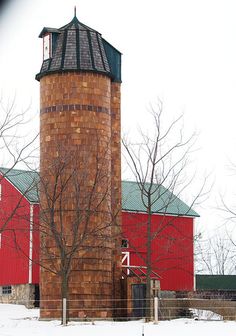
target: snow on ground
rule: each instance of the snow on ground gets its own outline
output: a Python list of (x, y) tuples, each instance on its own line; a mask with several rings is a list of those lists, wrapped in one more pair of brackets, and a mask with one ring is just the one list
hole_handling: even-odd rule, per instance
[(208, 310), (190, 309), (195, 320), (197, 319), (200, 320), (214, 320), (216, 321), (223, 320), (223, 318), (222, 316), (218, 314)]
[(92, 323), (72, 322), (66, 327), (61, 326), (59, 321), (39, 321), (38, 318), (39, 313), (38, 309), (27, 309), (23, 306), (15, 305), (0, 304), (0, 336), (76, 336), (80, 335), (87, 336), (120, 336), (124, 335), (131, 336), (142, 336), (142, 330), (144, 326), (144, 336), (200, 336), (212, 334), (215, 336), (220, 336), (224, 335), (231, 336), (235, 336), (236, 326), (236, 322), (210, 321), (196, 321), (192, 319), (181, 319), (169, 321), (163, 321), (155, 325), (151, 323), (146, 324), (140, 321), (122, 322), (109, 322), (101, 321)]

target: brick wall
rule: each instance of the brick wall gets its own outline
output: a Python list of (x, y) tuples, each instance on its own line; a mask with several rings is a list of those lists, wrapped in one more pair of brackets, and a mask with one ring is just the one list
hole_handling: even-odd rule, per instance
[(115, 299), (114, 304), (114, 316), (118, 316), (121, 311), (121, 302), (118, 300), (121, 296), (121, 237), (121, 169), (121, 125), (120, 106), (121, 102), (120, 95), (120, 83), (116, 83), (112, 82), (111, 85), (111, 177), (111, 203), (112, 215), (114, 220), (114, 224), (112, 228), (112, 233), (114, 245), (114, 249), (113, 251), (114, 255), (113, 260), (113, 298)]
[[(121, 201), (120, 180), (120, 124), (119, 120), (120, 98), (119, 85), (112, 86), (110, 78), (99, 74), (71, 72), (46, 75), (40, 81), (40, 114), (41, 118), (40, 133), (40, 169), (42, 180), (46, 180), (52, 187), (55, 182), (52, 172), (53, 167), (57, 161), (69, 162), (64, 179), (77, 167), (76, 183), (69, 183), (63, 197), (63, 206), (67, 212), (66, 218), (63, 218), (63, 230), (69, 242), (73, 240), (72, 226), (78, 199), (74, 186), (78, 184), (80, 188), (80, 195), (79, 200), (81, 207), (85, 211), (90, 193), (97, 175), (99, 180), (96, 184), (92, 207), (99, 203), (99, 211), (94, 211), (93, 215), (90, 217), (88, 231), (93, 232), (97, 231), (96, 235), (87, 235), (80, 250), (75, 253), (72, 263), (72, 271), (69, 278), (70, 317), (75, 318), (101, 317), (103, 318), (112, 316), (114, 291), (114, 285), (118, 286), (118, 279), (120, 275), (117, 245), (113, 238), (118, 241), (118, 237), (120, 222), (119, 210)], [(42, 267), (40, 284), (41, 300), (41, 318), (58, 318), (61, 313), (60, 299), (61, 295), (61, 278)], [(51, 232), (47, 231), (46, 243), (51, 249), (53, 255), (60, 255), (55, 243), (50, 237)], [(41, 252), (41, 256), (49, 269), (60, 267), (60, 257), (52, 262)], [(41, 209), (47, 210), (47, 199), (45, 192), (41, 192)], [(112, 202), (118, 204), (114, 213), (112, 210)], [(113, 225), (113, 218), (116, 211), (116, 226)], [(41, 238), (41, 249), (45, 242)], [(59, 225), (59, 215), (55, 225)], [(82, 222), (81, 231), (86, 226)]]

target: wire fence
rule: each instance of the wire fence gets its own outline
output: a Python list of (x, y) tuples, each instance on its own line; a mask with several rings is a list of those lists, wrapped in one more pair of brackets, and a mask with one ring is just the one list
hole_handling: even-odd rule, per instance
[(123, 320), (146, 319), (156, 322), (160, 320), (183, 318), (193, 318), (197, 320), (236, 320), (236, 301), (212, 297), (207, 299), (203, 298), (152, 298), (149, 303), (144, 299), (118, 299), (114, 300), (100, 299), (58, 300), (60, 299), (40, 300), (41, 301), (17, 299), (8, 301), (0, 297), (0, 303), (9, 303), (22, 304), (29, 308), (33, 308), (38, 305), (40, 309), (40, 317), (43, 319), (50, 319), (54, 318), (61, 319), (64, 313), (65, 318), (73, 320)]

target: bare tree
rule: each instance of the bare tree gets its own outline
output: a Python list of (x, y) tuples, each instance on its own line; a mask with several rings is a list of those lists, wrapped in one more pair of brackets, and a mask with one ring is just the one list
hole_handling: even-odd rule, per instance
[[(33, 162), (35, 163), (37, 159), (37, 151), (36, 144), (38, 136), (33, 134), (30, 137), (28, 128), (30, 120), (29, 114), (30, 108), (25, 109), (21, 111), (21, 109), (16, 107), (15, 98), (6, 102), (0, 96), (0, 145), (1, 157), (0, 166), (9, 167), (0, 169), (0, 185), (2, 180), (11, 170), (20, 166), (29, 168)], [(18, 200), (14, 208), (8, 214), (1, 208), (0, 215), (0, 233), (7, 228), (8, 224), (16, 214), (21, 205), (22, 200), (33, 186), (29, 186), (29, 190), (25, 191)]]
[[(223, 221), (220, 229), (214, 231), (211, 235), (211, 237), (206, 236), (202, 236), (196, 247), (196, 252), (197, 264), (199, 268), (199, 272), (206, 272), (210, 274), (214, 274), (223, 275), (228, 274), (228, 275), (236, 273), (236, 239), (235, 228), (236, 210), (234, 202), (234, 193), (233, 196), (226, 193), (220, 195), (220, 201), (216, 210), (219, 214), (219, 218), (222, 222), (222, 213), (223, 215)], [(236, 163), (229, 161), (229, 176), (235, 176)], [(231, 190), (234, 187), (234, 179), (230, 181)], [(227, 191), (227, 179), (225, 185)]]
[[(226, 214), (225, 217), (225, 230), (227, 238), (231, 241), (230, 242), (235, 249), (236, 247), (236, 231), (235, 226), (236, 214), (236, 210), (234, 205), (230, 205), (225, 201), (223, 196), (221, 194), (221, 201), (222, 207), (220, 207), (220, 210), (224, 212)], [(231, 164), (233, 172), (235, 171), (236, 165)]]
[[(217, 210), (220, 216), (221, 212), (221, 217), (218, 218), (222, 220), (222, 214), (224, 219), (221, 228), (213, 232), (210, 237), (206, 235), (206, 237), (202, 235), (201, 239), (198, 240), (198, 244), (196, 246), (196, 254), (197, 264), (199, 269), (199, 273), (205, 272), (209, 274), (225, 275), (236, 274), (236, 243), (235, 226), (236, 212), (235, 207), (229, 195), (225, 194), (220, 194), (220, 205), (218, 205)], [(230, 162), (230, 170), (234, 177), (236, 165), (232, 162)]]
[[(112, 212), (110, 198), (110, 176), (104, 168), (104, 163), (106, 159), (106, 155), (101, 158), (98, 149), (93, 167), (93, 171), (91, 174), (91, 167), (86, 167), (86, 161), (87, 153), (84, 152), (84, 160), (81, 159), (81, 151), (78, 155), (80, 149), (74, 150), (70, 152), (66, 152), (58, 148), (58, 156), (48, 168), (46, 174), (40, 178), (40, 205), (41, 205), (39, 230), (41, 238), (40, 257), (39, 263), (43, 271), (49, 272), (55, 275), (61, 279), (61, 299), (65, 298), (69, 299), (68, 288), (70, 277), (74, 269), (73, 262), (74, 259), (78, 260), (77, 265), (77, 271), (83, 266), (83, 258), (92, 251), (98, 251), (105, 253), (108, 248), (110, 251), (115, 239), (111, 239), (111, 231), (116, 223), (115, 216), (117, 215)], [(67, 310), (67, 320), (70, 314), (69, 307)], [(81, 160), (83, 163), (81, 167)]]
[[(95, 157), (90, 156), (89, 160), (93, 159), (93, 167), (88, 162), (88, 154), (78, 146), (68, 151), (68, 148), (57, 148), (58, 157), (54, 158), (48, 153), (46, 161), (47, 172), (40, 176), (35, 173), (38, 178), (33, 180), (19, 198), (9, 213), (0, 210), (0, 233), (8, 229), (14, 238), (15, 247), (28, 258), (32, 258), (24, 252), (18, 239), (17, 228), (11, 224), (15, 217), (29, 222), (29, 215), (20, 211), (24, 197), (33, 189), (38, 188), (40, 211), (39, 225), (33, 227), (34, 233), (38, 232), (41, 242), (38, 261), (34, 257), (31, 261), (39, 264), (41, 268), (61, 278), (61, 298), (68, 298), (68, 283), (72, 269), (73, 257), (82, 260), (84, 255), (94, 249), (111, 251), (115, 240), (120, 239), (116, 236), (112, 241), (110, 232), (121, 232), (116, 226), (116, 214), (111, 207), (111, 178), (104, 166), (107, 162), (110, 149), (108, 141), (106, 150), (104, 144), (96, 152)], [(20, 165), (29, 168), (32, 159), (35, 159), (33, 144), (37, 136), (29, 141), (25, 140), (26, 125), (28, 121), (26, 117), (27, 111), (17, 112), (14, 101), (6, 106), (0, 101), (1, 108), (0, 121), (0, 148), (4, 153), (3, 165), (10, 168), (0, 169), (0, 181), (12, 172)], [(96, 146), (99, 147), (99, 139)], [(69, 308), (66, 313), (69, 315)]]
[[(186, 173), (188, 158), (193, 146), (196, 137), (193, 135), (188, 138), (184, 138), (180, 122), (182, 117), (176, 119), (165, 127), (163, 116), (163, 107), (160, 101), (157, 109), (151, 111), (152, 117), (152, 124), (147, 133), (140, 131), (140, 141), (133, 143), (129, 142), (127, 139), (123, 139), (123, 143), (126, 161), (136, 181), (140, 191), (142, 203), (148, 218), (146, 224), (146, 256), (145, 260), (146, 272), (146, 318), (150, 320), (151, 308), (150, 310), (151, 288), (152, 258), (152, 242), (157, 236), (161, 236), (164, 233), (167, 226), (174, 226), (173, 221), (163, 219), (162, 223), (153, 233), (152, 222), (152, 216), (155, 211), (163, 214), (168, 214), (168, 208), (191, 183), (193, 178), (187, 178)], [(192, 201), (189, 207), (186, 211), (186, 216), (198, 198), (203, 188), (202, 186)], [(156, 206), (159, 202), (159, 209), (157, 211)], [(165, 197), (165, 203), (161, 202)], [(170, 244), (174, 243), (170, 238)]]
[(15, 98), (11, 100), (6, 103), (0, 97), (0, 149), (2, 154), (1, 157), (1, 164), (7, 167), (10, 169), (16, 167), (19, 163), (23, 164), (27, 166), (31, 164), (33, 160), (38, 159), (38, 156), (36, 159), (36, 139), (38, 138), (38, 134), (34, 135), (34, 133), (31, 137), (27, 136), (32, 132), (29, 131), (30, 115), (30, 107), (22, 110), (16, 106)]
[(203, 237), (203, 234), (196, 242), (196, 267), (197, 273), (201, 273), (215, 275), (226, 275), (235, 274), (236, 264), (236, 247), (231, 235), (230, 237), (227, 232), (221, 232), (215, 234), (211, 237)]
[[(116, 225), (116, 215), (109, 206), (111, 197), (110, 192), (110, 177), (103, 168), (104, 158), (100, 158), (97, 153), (93, 174), (88, 167), (81, 169), (81, 152), (79, 156), (77, 151), (66, 151), (58, 147), (58, 157), (53, 160), (47, 170), (47, 173), (41, 176), (35, 172), (35, 180), (28, 186), (37, 189), (40, 206), (40, 212), (38, 220), (35, 219), (34, 228), (34, 233), (40, 237), (40, 246), (35, 245), (36, 250), (33, 258), (24, 251), (18, 239), (18, 229), (11, 226), (11, 233), (13, 237), (15, 248), (27, 258), (31, 258), (31, 262), (39, 265), (41, 269), (41, 282), (44, 273), (49, 279), (48, 273), (55, 276), (59, 281), (61, 287), (58, 296), (62, 302), (64, 297), (67, 301), (67, 322), (70, 316), (70, 303), (68, 288), (71, 274), (75, 269), (75, 259), (76, 261), (76, 271), (82, 270), (83, 266), (83, 259), (99, 251), (99, 255), (105, 255), (106, 250), (113, 250), (114, 240), (119, 237), (110, 236)], [(25, 223), (30, 219), (22, 213), (20, 220)], [(43, 300), (41, 303), (41, 309), (45, 309)], [(84, 152), (85, 157), (82, 161), (86, 164), (86, 152)], [(59, 302), (54, 302), (56, 308)], [(62, 311), (61, 313), (61, 320), (63, 321)]]

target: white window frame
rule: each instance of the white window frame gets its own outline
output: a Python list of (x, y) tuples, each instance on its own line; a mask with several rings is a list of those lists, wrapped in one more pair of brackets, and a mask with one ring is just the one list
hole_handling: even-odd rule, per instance
[(43, 60), (47, 60), (47, 59), (51, 58), (51, 34), (47, 33), (49, 34), (44, 35), (43, 40)]
[(122, 239), (121, 246), (121, 248), (129, 248), (129, 240), (127, 239)]

